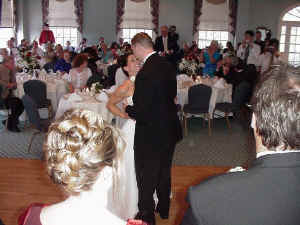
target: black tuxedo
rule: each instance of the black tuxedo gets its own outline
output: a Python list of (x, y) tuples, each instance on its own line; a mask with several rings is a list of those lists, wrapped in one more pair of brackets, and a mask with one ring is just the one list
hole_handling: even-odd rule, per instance
[(136, 173), (139, 192), (139, 208), (140, 212), (145, 212), (153, 214), (154, 208), (153, 194), (156, 189), (159, 201), (159, 208), (164, 214), (168, 214), (170, 201), (169, 197), (171, 181), (170, 174), (172, 159), (176, 143), (182, 138), (182, 132), (180, 123), (177, 114), (177, 108), (174, 102), (177, 93), (176, 72), (173, 66), (164, 58), (154, 54), (148, 58), (137, 75), (135, 83), (135, 91), (133, 97), (133, 106), (127, 106), (126, 111), (130, 117), (136, 120), (134, 147)]
[(191, 206), (186, 213), (181, 225), (294, 225), (300, 223), (300, 160), (300, 152), (290, 153), (269, 155), (263, 156), (255, 160), (253, 165), (248, 171), (236, 172), (218, 176), (207, 180), (198, 185), (189, 189), (188, 196), (188, 201)]
[(176, 36), (174, 37), (172, 37), (169, 33), (168, 37), (168, 41), (167, 39), (168, 45), (168, 50), (164, 49), (163, 38), (164, 37), (160, 36), (156, 38), (154, 48), (156, 52), (163, 52), (169, 50), (173, 50), (174, 54), (175, 53), (179, 50), (179, 45), (178, 47)]

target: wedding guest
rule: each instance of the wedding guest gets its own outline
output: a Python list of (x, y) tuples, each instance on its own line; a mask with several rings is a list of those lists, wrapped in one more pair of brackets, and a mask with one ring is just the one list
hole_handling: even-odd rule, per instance
[(176, 39), (170, 38), (170, 37), (167, 26), (163, 26), (160, 28), (161, 34), (161, 36), (157, 37), (155, 41), (154, 48), (154, 50), (162, 55), (166, 56), (167, 55), (171, 55), (179, 50), (179, 47)]
[(275, 71), (265, 80), (257, 86), (252, 103), (253, 114), (251, 127), (253, 128), (256, 144), (256, 159), (249, 168), (248, 170), (229, 173), (211, 178), (189, 189), (187, 199), (190, 207), (186, 212), (181, 225), (209, 224), (228, 225), (252, 225), (256, 224), (273, 225), (283, 224), (288, 225), (298, 224), (300, 220), (299, 209), (300, 196), (298, 195), (299, 191), (300, 163), (300, 123), (299, 125), (300, 117), (299, 111), (300, 107), (300, 79), (299, 72), (292, 69), (286, 69), (282, 68), (278, 71)]
[(18, 50), (15, 46), (14, 44), (14, 40), (12, 40), (10, 39), (7, 43), (7, 49), (9, 53), (7, 53), (11, 56), (16, 57), (18, 54)]
[(98, 74), (98, 70), (97, 65), (96, 63), (99, 59), (98, 55), (96, 51), (97, 47), (96, 49), (92, 47), (87, 47), (84, 51), (83, 53), (86, 53), (88, 57), (88, 67), (91, 71), (93, 75), (94, 75)]
[(119, 44), (118, 42), (119, 48), (122, 48), (124, 43), (124, 39), (123, 38), (119, 38)]
[(42, 49), (40, 47), (39, 49), (38, 43), (37, 41), (33, 41), (33, 44), (31, 52), (32, 52), (32, 56), (40, 57), (40, 58), (44, 56), (44, 53)]
[(49, 24), (45, 23), (43, 25), (43, 29), (40, 35), (39, 42), (40, 46), (44, 46), (44, 50), (45, 49), (47, 45), (51, 45), (55, 43), (55, 38), (53, 33), (49, 28)]
[(67, 76), (67, 80), (69, 81), (70, 87), (70, 92), (74, 92), (75, 89), (82, 89), (86, 87), (87, 81), (92, 74), (91, 70), (87, 67), (88, 65), (88, 57), (84, 54), (78, 54), (73, 61), (73, 66), (68, 75)]
[(85, 38), (83, 38), (76, 50), (77, 53), (82, 53), (87, 46), (87, 39)]
[(68, 197), (63, 201), (52, 205), (40, 204), (33, 204), (19, 217), (18, 224), (23, 225), (64, 224), (82, 225), (83, 224), (94, 224), (101, 220), (103, 224), (125, 225), (147, 225), (141, 221), (124, 221), (112, 213), (115, 209), (108, 210), (112, 201), (118, 201), (122, 204), (122, 199), (119, 192), (121, 187), (117, 185), (120, 178), (120, 174), (117, 167), (124, 150), (124, 144), (117, 130), (102, 119), (100, 115), (90, 111), (77, 109), (68, 111), (58, 120), (51, 125), (43, 146), (46, 160), (46, 168), (49, 176), (54, 183), (64, 190)]
[(262, 75), (269, 71), (273, 65), (279, 65), (282, 61), (281, 55), (278, 48), (279, 48), (279, 41), (276, 39), (272, 39), (268, 41), (269, 45), (266, 45), (264, 51), (260, 56), (259, 60), (260, 72)]
[(207, 50), (202, 51), (201, 58), (200, 57), (201, 61), (205, 64), (205, 67), (203, 69), (203, 74), (208, 76), (213, 77), (217, 67), (217, 62), (221, 57), (220, 53), (218, 51), (218, 42), (214, 40), (213, 40)]
[(6, 57), (10, 55), (9, 54), (6, 48), (1, 48), (0, 50), (0, 54), (2, 57)]
[(254, 43), (260, 46), (261, 50), (261, 53), (264, 49), (265, 44), (264, 41), (262, 41), (262, 36), (261, 31), (257, 30), (259, 31), (256, 31), (255, 39)]
[(67, 41), (66, 44), (65, 50), (69, 51), (70, 52), (74, 52), (74, 48), (75, 47), (71, 46), (71, 42), (69, 41)]
[(105, 42), (104, 37), (100, 37), (99, 40), (99, 42), (97, 46), (98, 52), (99, 57), (101, 58), (102, 54), (103, 49), (102, 51), (102, 45), (106, 43)]
[(22, 39), (21, 42), (21, 43), (18, 47), (19, 50), (27, 50), (28, 48), (28, 43), (26, 39)]
[(260, 46), (254, 43), (254, 32), (251, 30), (249, 30), (245, 32), (245, 34), (244, 39), (237, 51), (237, 56), (244, 61), (245, 64), (252, 64), (256, 66), (258, 66), (259, 62), (258, 59), (261, 51)]
[(63, 57), (60, 56), (56, 62), (55, 61), (54, 70), (55, 74), (58, 70), (59, 71), (63, 74), (65, 73), (69, 73), (70, 69), (72, 68), (71, 61), (71, 55), (69, 51), (65, 50), (63, 52)]
[(20, 129), (18, 128), (19, 116), (23, 113), (24, 109), (24, 107), (21, 100), (13, 95), (13, 90), (17, 88), (17, 86), (15, 74), (16, 69), (14, 63), (14, 58), (11, 56), (7, 56), (2, 59), (4, 60), (3, 61), (1, 65), (0, 63), (0, 82), (1, 94), (0, 98), (4, 100), (4, 103), (7, 108), (11, 111), (8, 118), (7, 125), (7, 129), (12, 132), (20, 132)]
[(223, 51), (223, 57), (226, 56), (235, 55), (235, 50), (233, 46), (232, 42), (228, 41), (227, 40), (226, 47)]

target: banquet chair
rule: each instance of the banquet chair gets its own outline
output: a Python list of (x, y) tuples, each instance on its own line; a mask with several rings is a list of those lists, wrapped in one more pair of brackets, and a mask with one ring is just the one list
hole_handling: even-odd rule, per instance
[(195, 115), (204, 115), (204, 124), (206, 118), (208, 122), (208, 133), (210, 137), (211, 135), (211, 121), (209, 113), (209, 105), (212, 92), (212, 91), (211, 87), (201, 84), (199, 84), (191, 87), (188, 92), (188, 104), (184, 105), (183, 110), (183, 115), (184, 125), (185, 135), (187, 136), (188, 131), (187, 124), (187, 119), (188, 114)]
[[(42, 132), (41, 128), (38, 124), (40, 121), (38, 110), (38, 109), (47, 108), (48, 110), (48, 120), (49, 120), (54, 117), (53, 116), (53, 111), (52, 107), (51, 100), (47, 99), (47, 88), (45, 83), (39, 80), (29, 80), (23, 84), (24, 92), (26, 94), (22, 98), (26, 113), (29, 117), (29, 120), (32, 125), (38, 130), (33, 133), (33, 134), (30, 141), (28, 149), (28, 152), (30, 152), (32, 143), (36, 135)], [(31, 100), (32, 102), (29, 101)]]
[(248, 82), (244, 81), (237, 85), (233, 94), (233, 96), (232, 103), (225, 102), (221, 103), (217, 103), (214, 110), (213, 115), (214, 117), (216, 109), (217, 110), (223, 112), (225, 115), (227, 125), (230, 130), (231, 127), (229, 119), (229, 114), (232, 113), (236, 113), (241, 112), (241, 111), (244, 105), (246, 108), (246, 103), (250, 100), (252, 92), (251, 84)]
[(107, 68), (107, 78), (105, 82), (105, 86), (108, 88), (114, 85), (115, 85), (116, 82), (115, 81), (116, 73), (119, 67), (120, 69), (120, 67), (118, 64), (114, 64), (112, 65)]
[(98, 82), (101, 83), (102, 81), (101, 76), (98, 74), (93, 74), (87, 81), (86, 87), (87, 86), (89, 89), (92, 85), (93, 84)]

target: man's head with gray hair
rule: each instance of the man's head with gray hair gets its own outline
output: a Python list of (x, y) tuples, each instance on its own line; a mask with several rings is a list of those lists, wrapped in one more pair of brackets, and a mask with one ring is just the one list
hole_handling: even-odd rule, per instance
[(253, 106), (253, 117), (252, 126), (254, 130), (256, 141), (256, 146), (257, 152), (268, 150), (278, 151), (281, 150), (300, 150), (300, 73), (299, 69), (297, 69), (285, 66), (281, 66), (281, 67), (270, 72), (267, 77), (258, 84), (252, 100)]
[(160, 29), (161, 33), (161, 34), (163, 37), (167, 37), (168, 35), (168, 26), (164, 25), (163, 26), (162, 25)]

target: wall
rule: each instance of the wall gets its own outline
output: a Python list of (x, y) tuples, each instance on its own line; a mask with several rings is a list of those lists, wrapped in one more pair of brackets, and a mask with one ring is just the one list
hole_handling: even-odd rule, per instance
[(116, 40), (116, 34), (115, 30), (116, 24), (116, 0), (85, 0), (84, 9), (84, 25), (83, 36), (87, 38), (89, 43), (93, 44), (96, 43), (100, 36), (104, 36), (107, 43), (109, 43), (114, 40)]
[(23, 16), (23, 22), (24, 38), (31, 40), (38, 39), (41, 31), (42, 29), (42, 15), (41, 4), (41, 0), (23, 0), (24, 1)]
[(238, 13), (237, 32), (237, 41), (241, 41), (243, 37), (243, 33), (248, 29), (255, 29), (260, 26), (265, 26), (273, 31), (273, 37), (278, 37), (278, 30), (280, 17), (283, 11), (288, 8), (300, 2), (299, 0), (240, 0), (239, 3)]
[(180, 38), (180, 45), (182, 46), (182, 41), (192, 42), (193, 38), (192, 34), (193, 20), (194, 4), (194, 0), (161, 0), (160, 5), (160, 15), (159, 19), (160, 25), (176, 25), (177, 29), (178, 34), (179, 32)]
[[(259, 26), (265, 26), (271, 29), (275, 37), (277, 36), (279, 17), (284, 10), (290, 6), (300, 2), (299, 0), (239, 0), (237, 27), (237, 41), (242, 40), (244, 31), (250, 28), (250, 29), (254, 29)], [(103, 35), (108, 43), (116, 39), (115, 29), (116, 11), (116, 0), (85, 0), (84, 9), (84, 25), (83, 36), (86, 37), (91, 44), (96, 42), (101, 35)], [(184, 41), (191, 42), (193, 39), (192, 35), (193, 17), (194, 0), (161, 0), (160, 5), (160, 25), (176, 25), (178, 33), (180, 34), (180, 44)], [(42, 27), (42, 21), (41, 0), (21, 0), (18, 6), (18, 10), (20, 11), (19, 20), (23, 29), (24, 37), (31, 40), (38, 38)]]

